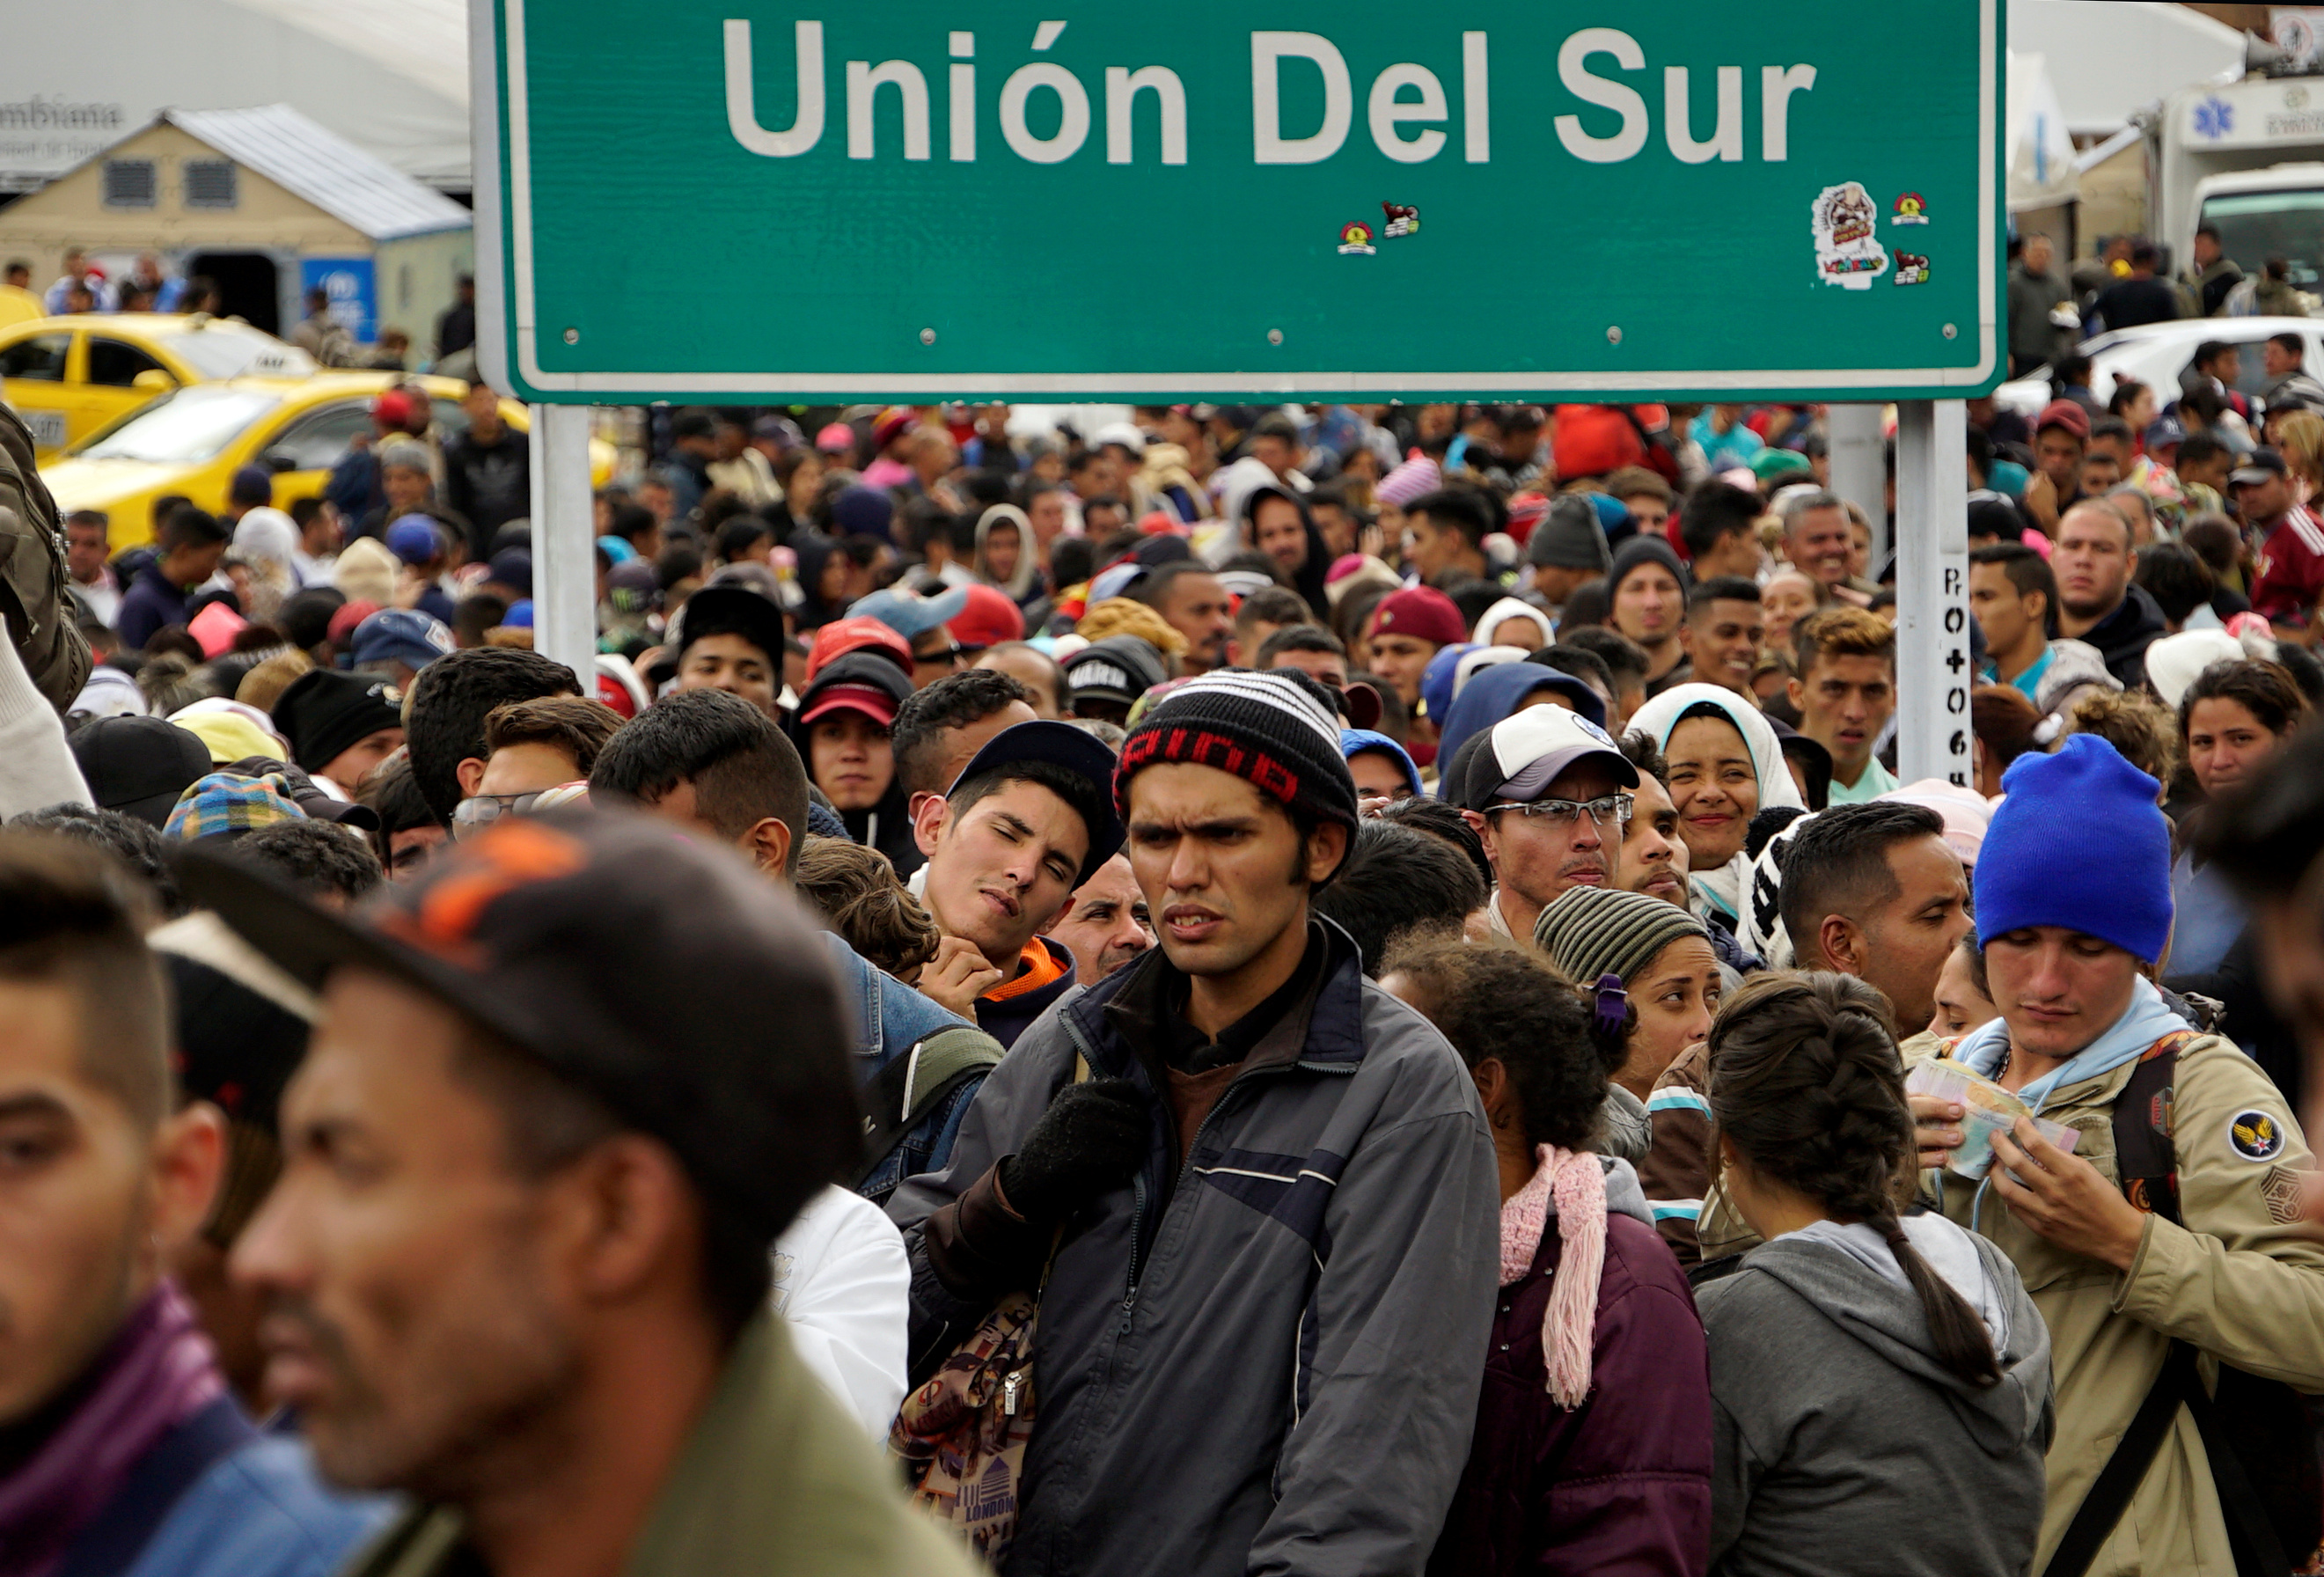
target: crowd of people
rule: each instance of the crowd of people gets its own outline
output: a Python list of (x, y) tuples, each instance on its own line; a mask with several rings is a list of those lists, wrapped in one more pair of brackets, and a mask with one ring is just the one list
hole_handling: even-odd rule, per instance
[[(455, 276), (455, 303), (437, 317), (432, 347), (420, 351), (407, 330), (391, 324), (378, 325), (367, 342), (356, 337), (363, 321), (358, 305), (335, 301), (327, 288), (309, 287), (300, 298), (301, 314), (284, 338), (311, 356), (318, 366), (399, 371), (429, 370), (465, 379), (475, 373), (475, 278), (465, 272)], [(170, 271), (159, 252), (143, 249), (128, 266), (111, 272), (82, 245), (68, 245), (57, 277), (35, 295), (33, 265), (25, 259), (11, 259), (0, 267), (0, 288), (26, 292), (49, 317), (104, 313), (227, 314), (229, 302), (217, 280), (207, 274), (180, 275)]]
[[(523, 452), (480, 385), (458, 436), (392, 390), (319, 499), (277, 510), (267, 474), (237, 475), (225, 515), (165, 499), (131, 551), (89, 511), (56, 521), (55, 594), (0, 667), (0, 1572), (197, 1574), (805, 1572), (2022, 1573), (2292, 1572), (2324, 1547), (2324, 1487), (2304, 1393), (2324, 1392), (2324, 1250), (2306, 1135), (2324, 1037), (2324, 669), (2308, 650), (2324, 586), (2324, 416), (2255, 409), (2239, 448), (2191, 392), (2141, 425), (2061, 397), (2031, 425), (1978, 402), (1968, 440), (1975, 782), (1898, 781), (1894, 568), (1875, 553), (1886, 505), (1831, 492), (1819, 407), (1171, 407), (1028, 434), (1005, 407), (657, 413), (659, 461), (597, 493), (598, 655), (583, 676), (533, 650)], [(0, 503), (41, 519), (38, 477), (0, 442)]]

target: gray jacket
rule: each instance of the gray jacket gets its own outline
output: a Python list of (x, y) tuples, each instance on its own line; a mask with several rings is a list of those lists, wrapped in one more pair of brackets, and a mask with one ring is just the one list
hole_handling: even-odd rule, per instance
[(1444, 1520), (1468, 1452), (1498, 1279), (1499, 1186), (1490, 1140), (1472, 1080), (1434, 1028), (1366, 979), (1346, 933), (1318, 920), (1312, 986), (1252, 1048), (1181, 1161), (1153, 1028), (1185, 989), (1161, 949), (1056, 1005), (1025, 1032), (983, 1085), (963, 1126), (947, 1170), (908, 1180), (888, 1205), (912, 1249), (913, 1351), (923, 1359), (960, 1341), (1000, 1291), (1036, 1279), (1049, 1237), (1006, 1216), (991, 1180), (1086, 1056), (1093, 1076), (1132, 1079), (1152, 1102), (1148, 1157), (1133, 1182), (1093, 1199), (1070, 1222), (1042, 1302), (1033, 1380), (1037, 1421), (1026, 1458), (1020, 1527), (1004, 1568), (1013, 1577), (1243, 1577), (1246, 1572), (1381, 1577), (1422, 1572)]
[(2004, 1370), (1997, 1385), (1978, 1390), (1937, 1363), (1922, 1305), (1872, 1230), (1822, 1223), (1755, 1248), (1734, 1274), (1697, 1291), (1708, 1338), (1714, 1418), (1712, 1572), (1729, 1577), (2018, 1577), (2034, 1556), (2043, 1512), (2043, 1455), (2052, 1427), (2049, 1334), (2008, 1258), (1992, 1243), (1932, 1214), (1907, 1222), (1916, 1246), (1984, 1318)]

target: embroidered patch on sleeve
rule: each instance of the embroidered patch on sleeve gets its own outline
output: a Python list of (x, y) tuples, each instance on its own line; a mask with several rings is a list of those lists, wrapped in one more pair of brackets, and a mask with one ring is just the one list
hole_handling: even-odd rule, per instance
[(2227, 1139), (2236, 1155), (2255, 1163), (2271, 1160), (2283, 1150), (2287, 1137), (2285, 1124), (2272, 1114), (2257, 1109), (2246, 1109), (2236, 1113), (2229, 1120)]
[(2286, 1167), (2277, 1166), (2270, 1167), (2261, 1184), (2261, 1192), (2266, 1202), (2271, 1218), (2280, 1223), (2290, 1223), (2300, 1219), (2301, 1212), (2302, 1184), (2301, 1175)]

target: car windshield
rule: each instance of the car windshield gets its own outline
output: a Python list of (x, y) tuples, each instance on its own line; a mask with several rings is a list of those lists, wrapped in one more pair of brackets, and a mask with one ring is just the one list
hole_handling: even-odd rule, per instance
[(74, 452), (79, 456), (92, 459), (116, 458), (166, 464), (189, 464), (213, 459), (230, 441), (281, 402), (277, 395), (262, 391), (198, 383), (168, 393)]
[(222, 380), (247, 374), (300, 377), (310, 375), (318, 369), (307, 353), (258, 333), (210, 328), (160, 336), (156, 343), (194, 369), (203, 380)]
[(2303, 289), (2315, 290), (2324, 265), (2324, 189), (2298, 189), (2219, 195), (2205, 199), (2201, 220), (2218, 226), (2224, 254), (2237, 263), (2247, 275), (2259, 276), (2268, 258), (2279, 255), (2287, 259), (2289, 281)]

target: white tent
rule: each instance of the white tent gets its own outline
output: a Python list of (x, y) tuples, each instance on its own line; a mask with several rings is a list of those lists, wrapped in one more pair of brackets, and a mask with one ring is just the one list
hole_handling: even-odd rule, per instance
[(2175, 91), (2243, 66), (2245, 42), (2241, 32), (2186, 6), (2153, 0), (2120, 0), (2100, 5), (2083, 0), (2011, 0), (2006, 11), (2009, 48), (2045, 57), (2069, 133), (2086, 138), (2106, 137), (2127, 124), (2131, 113)]
[(2075, 147), (2043, 55), (2011, 50), (2006, 59), (2007, 208), (2012, 214), (2060, 206), (2075, 199), (2080, 191)]
[(470, 189), (466, 0), (74, 0), (74, 4), (9, 6), (0, 64), (0, 191), (31, 190), (171, 109), (235, 109), (284, 102), (406, 175), (446, 190)]

